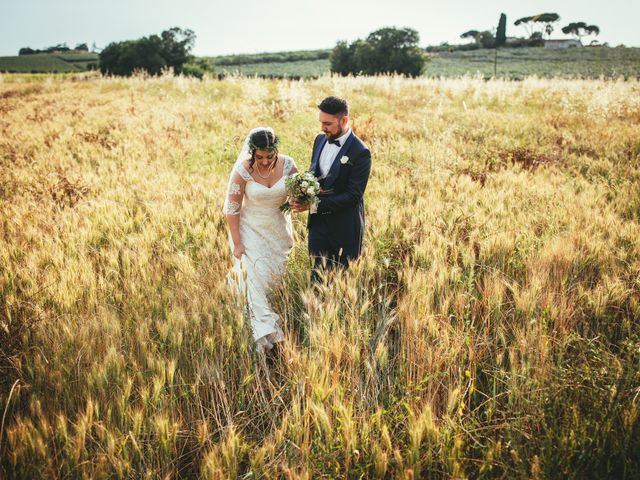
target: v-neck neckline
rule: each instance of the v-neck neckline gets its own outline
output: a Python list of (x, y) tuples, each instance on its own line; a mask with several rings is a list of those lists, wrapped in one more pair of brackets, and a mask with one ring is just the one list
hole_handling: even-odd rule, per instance
[(285, 177), (285, 173), (286, 161), (284, 156), (281, 157), (283, 163), (282, 168), (282, 173), (279, 179), (277, 180), (270, 186), (265, 185), (260, 182), (245, 168), (245, 170), (249, 175), (251, 177), (252, 181), (268, 189), (271, 189)]
[(285, 176), (283, 173), (279, 179), (270, 186), (268, 186), (259, 182), (252, 176), (252, 180), (257, 184), (262, 186), (268, 189), (271, 189), (282, 180)]

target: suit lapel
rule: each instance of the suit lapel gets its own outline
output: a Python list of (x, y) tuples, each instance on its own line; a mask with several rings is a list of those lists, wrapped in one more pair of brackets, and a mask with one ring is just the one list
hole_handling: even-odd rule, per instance
[(329, 188), (333, 183), (337, 179), (341, 164), (340, 160), (348, 150), (354, 138), (354, 134), (355, 133), (351, 132), (347, 139), (335, 158), (331, 166), (324, 183), (325, 188)]
[(327, 140), (326, 136), (319, 142), (317, 142), (317, 146), (313, 153), (311, 166), (310, 170), (315, 173), (318, 167), (318, 166), (320, 154), (323, 148), (327, 141)]

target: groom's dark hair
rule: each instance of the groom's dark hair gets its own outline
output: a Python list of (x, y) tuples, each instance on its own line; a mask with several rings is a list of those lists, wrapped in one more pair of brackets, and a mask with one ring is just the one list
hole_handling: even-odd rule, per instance
[(348, 108), (348, 104), (346, 100), (342, 98), (334, 96), (329, 96), (324, 99), (318, 106), (318, 107), (322, 112), (341, 117), (349, 115)]

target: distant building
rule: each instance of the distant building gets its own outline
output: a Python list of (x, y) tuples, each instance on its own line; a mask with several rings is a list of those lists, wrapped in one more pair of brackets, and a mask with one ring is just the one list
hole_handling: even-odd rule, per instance
[(580, 40), (570, 39), (555, 39), (553, 40), (544, 40), (544, 48), (549, 49), (560, 49), (575, 48), (579, 48), (583, 47), (583, 46)]

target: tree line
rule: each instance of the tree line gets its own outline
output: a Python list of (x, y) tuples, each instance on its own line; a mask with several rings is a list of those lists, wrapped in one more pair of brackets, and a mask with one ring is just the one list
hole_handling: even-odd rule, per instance
[[(365, 39), (360, 39), (350, 44), (341, 41), (330, 51), (290, 53), (271, 54), (272, 60), (292, 61), (294, 57), (301, 60), (324, 58), (330, 58), (331, 71), (343, 75), (394, 73), (412, 76), (420, 75), (427, 60), (423, 49), (419, 47), (419, 36), (417, 31), (409, 28), (383, 28), (373, 32)], [(144, 71), (152, 75), (157, 75), (169, 68), (175, 73), (202, 77), (204, 73), (213, 71), (213, 63), (208, 59), (202, 58), (196, 59), (191, 54), (196, 36), (192, 30), (175, 27), (161, 33), (137, 39), (111, 43), (100, 52), (100, 69), (103, 74), (126, 76), (133, 74), (137, 70)], [(218, 64), (225, 64), (224, 59)], [(246, 60), (254, 59), (247, 56)]]
[[(561, 18), (557, 13), (545, 13), (529, 16), (521, 17), (514, 22), (514, 26), (519, 26), (524, 28), (527, 36), (507, 45), (506, 28), (506, 14), (502, 13), (497, 27), (494, 31), (490, 30), (469, 30), (461, 34), (459, 38), (475, 40), (473, 45), (477, 48), (495, 48), (507, 46), (543, 46), (545, 35), (548, 39), (556, 28)], [(560, 29), (565, 34), (569, 34), (578, 39), (591, 35), (599, 35), (600, 31), (599, 27), (595, 25), (589, 25), (584, 21), (569, 23)]]
[(152, 75), (157, 75), (170, 68), (177, 74), (183, 73), (187, 74), (198, 72), (185, 70), (185, 64), (193, 59), (191, 52), (195, 42), (196, 35), (192, 30), (175, 27), (164, 31), (159, 35), (151, 35), (135, 40), (130, 40), (110, 43), (99, 53), (101, 73), (122, 76), (129, 76), (137, 70), (144, 71)]
[(313, 50), (293, 51), (253, 54), (240, 54), (220, 56), (215, 59), (215, 64), (221, 66), (228, 66), (261, 63), (281, 63), (299, 61), (311, 61), (324, 59), (328, 59), (330, 55), (330, 49), (325, 50)]
[(19, 52), (19, 56), (25, 55), (42, 54), (48, 54), (62, 52), (79, 51), (86, 52), (90, 51), (86, 43), (77, 44), (76, 47), (72, 49), (68, 47), (66, 43), (64, 43), (42, 49), (34, 49), (27, 47), (20, 48)]
[(332, 51), (330, 57), (331, 71), (342, 75), (371, 75), (393, 73), (416, 77), (421, 74), (427, 61), (424, 50), (419, 47), (419, 35), (416, 30), (409, 28), (400, 28), (386, 27), (370, 33), (366, 39), (359, 39), (349, 44), (345, 41), (339, 41)]
[[(419, 46), (419, 34), (415, 29), (387, 27), (376, 30), (363, 39), (358, 39), (352, 42), (339, 41), (331, 51), (311, 52), (295, 52), (284, 52), (267, 55), (270, 59), (264, 61), (292, 61), (292, 59), (329, 58), (331, 72), (342, 75), (361, 75), (394, 74), (417, 76), (422, 74), (428, 59), (424, 49)], [(196, 37), (192, 30), (174, 27), (157, 34), (136, 39), (110, 43), (100, 53), (100, 70), (104, 74), (127, 76), (138, 70), (156, 75), (171, 69), (174, 73), (201, 77), (207, 72), (213, 72), (213, 63), (207, 58), (196, 59), (191, 53)], [(526, 44), (531, 46), (533, 42), (540, 42), (544, 32), (548, 37), (554, 30), (554, 25), (561, 19), (557, 13), (546, 13), (538, 15), (523, 17), (515, 21), (513, 25), (526, 27), (529, 37)], [(469, 30), (460, 37), (474, 39), (476, 48), (497, 48), (507, 45), (507, 16), (502, 12), (495, 31)], [(598, 35), (600, 30), (596, 25), (588, 25), (584, 22), (571, 22), (561, 29), (565, 33), (580, 37), (593, 34)], [(45, 52), (70, 50), (65, 44), (48, 48)], [(21, 48), (21, 55), (41, 51)], [(254, 56), (246, 56), (246, 62), (257, 63)], [(229, 65), (234, 58), (236, 65), (239, 56), (229, 56)], [(84, 43), (75, 49), (87, 49)], [(223, 56), (219, 64), (226, 64)]]

